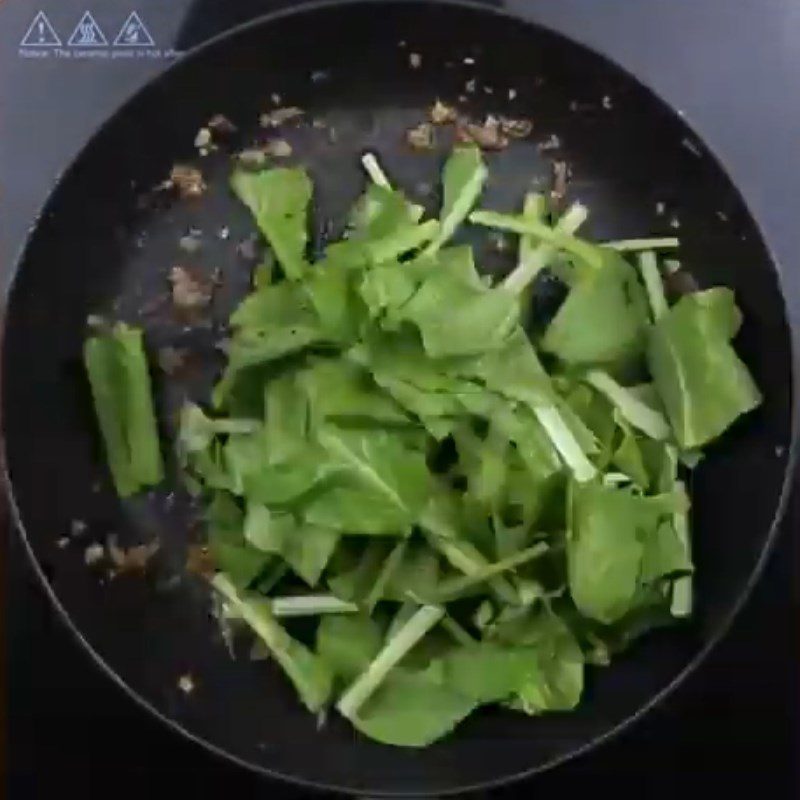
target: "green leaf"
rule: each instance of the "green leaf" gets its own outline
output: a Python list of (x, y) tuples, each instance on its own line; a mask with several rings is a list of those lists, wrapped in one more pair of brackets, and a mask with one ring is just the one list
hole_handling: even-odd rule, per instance
[(443, 189), (443, 202), (441, 212), (441, 225), (438, 234), (425, 251), (429, 254), (434, 252), (453, 235), (457, 228), (465, 219), (477, 201), (488, 176), (488, 171), (484, 165), (480, 149), (474, 146), (455, 148), (444, 166), (442, 181)]
[(394, 571), (389, 578), (383, 593), (384, 599), (405, 602), (412, 598), (425, 602), (432, 601), (439, 582), (440, 567), (438, 554), (422, 541), (408, 541), (402, 558)]
[[(462, 369), (465, 374), (480, 378), (488, 388), (512, 400), (523, 403), (530, 408), (565, 464), (570, 468), (577, 479), (583, 481), (591, 479), (597, 471), (587, 458), (588, 444), (594, 444), (592, 435), (578, 419), (569, 419), (569, 408), (558, 397), (530, 342), (522, 329), (517, 327), (502, 349), (466, 364)], [(575, 437), (577, 433), (588, 440), (582, 443)]]
[(453, 275), (451, 271), (436, 271), (425, 280), (411, 300), (403, 306), (399, 313), (403, 319), (413, 323), (419, 328), (426, 352), (433, 358), (475, 355), (500, 348), (518, 323), (519, 309), (516, 297), (502, 288), (491, 289), (473, 287)]
[(331, 337), (323, 328), (310, 298), (301, 285), (285, 282), (260, 289), (246, 298), (235, 311), (231, 318), (234, 334), (228, 345), (228, 362), (219, 383), (214, 389), (214, 405), (219, 407), (230, 401), (231, 395), (237, 392), (237, 381), (243, 372), (254, 367), (261, 366), (298, 352), (311, 345), (331, 341)]
[(604, 366), (611, 368), (633, 361), (644, 352), (648, 322), (647, 302), (634, 268), (614, 251), (597, 247), (600, 268), (579, 270), (579, 274), (566, 299), (548, 327), (542, 341), (542, 348), (570, 366)]
[(378, 579), (392, 546), (391, 542), (369, 539), (364, 547), (355, 548), (352, 538), (343, 538), (332, 559), (326, 578), (331, 591), (338, 597), (348, 601), (362, 602)]
[(270, 244), (287, 277), (296, 281), (306, 272), (308, 265), (305, 256), (305, 249), (308, 241), (307, 224), (308, 207), (312, 193), (312, 185), (304, 169), (296, 168), (276, 168), (257, 172), (238, 170), (231, 175), (231, 186), (241, 201), (247, 205), (254, 217), (259, 228)]
[(648, 584), (654, 583), (662, 579), (692, 572), (693, 566), (683, 543), (677, 533), (671, 521), (667, 520), (661, 522), (652, 534), (646, 539), (642, 558), (641, 579), (643, 583)]
[(418, 249), (436, 236), (439, 230), (439, 223), (435, 220), (428, 220), (422, 223), (399, 228), (384, 238), (368, 241), (363, 245), (370, 261), (374, 264), (379, 264), (396, 259)]
[(355, 679), (369, 664), (379, 652), (383, 643), (383, 632), (380, 625), (372, 618), (364, 614), (332, 615), (324, 617), (317, 628), (316, 647), (319, 655), (336, 675), (348, 681)]
[(311, 445), (295, 454), (289, 459), (277, 464), (270, 464), (264, 431), (260, 431), (254, 434), (230, 436), (224, 448), (226, 463), (234, 493), (247, 496), (251, 500), (269, 505), (285, 505), (295, 501), (328, 479), (336, 475), (338, 471), (337, 465), (331, 462), (319, 448)]
[(612, 456), (612, 462), (615, 467), (631, 478), (634, 483), (644, 491), (648, 490), (650, 486), (650, 478), (639, 443), (637, 438), (626, 424), (622, 429), (621, 440)]
[(386, 186), (371, 182), (351, 212), (349, 221), (352, 232), (352, 238), (356, 240), (378, 240), (390, 237), (400, 230), (415, 224), (418, 218), (403, 193)]
[(685, 500), (677, 496), (640, 497), (627, 489), (609, 487), (593, 483), (573, 486), (571, 515), (572, 521), (567, 550), (568, 581), (571, 595), (580, 612), (590, 618), (609, 625), (619, 619), (633, 608), (639, 584), (645, 540), (654, 535), (662, 517), (685, 505)]
[(436, 662), (430, 673), (440, 670), (441, 684), (481, 704), (505, 700), (523, 689), (538, 671), (537, 654), (534, 648), (520, 647), (509, 647), (489, 642), (484, 642), (469, 646), (463, 646), (455, 649)]
[(301, 375), (301, 380), (311, 402), (312, 413), (317, 424), (330, 420), (338, 424), (377, 426), (407, 426), (412, 422), (398, 404), (375, 384), (368, 373), (356, 365), (342, 360), (319, 360)]
[(423, 672), (411, 672), (398, 669), (390, 675), (375, 693), (351, 720), (355, 728), (367, 737), (386, 744), (407, 747), (424, 747), (445, 736), (452, 731), (459, 722), (470, 714), (477, 704), (474, 700), (451, 689)]
[(533, 481), (540, 484), (561, 473), (563, 469), (563, 465), (556, 449), (534, 413), (526, 406), (513, 407), (505, 406), (491, 416), (492, 425), (496, 426), (515, 446), (518, 454)]
[(244, 529), (244, 538), (252, 545), (261, 551), (279, 555), (290, 565), (291, 569), (311, 587), (316, 586), (339, 540), (340, 532), (319, 526), (298, 524), (291, 514), (273, 514), (266, 506), (251, 502), (248, 506)]
[(677, 441), (685, 449), (697, 448), (717, 437), (741, 415), (761, 404), (761, 396), (752, 378), (730, 344), (730, 340), (738, 329), (741, 319), (731, 291), (723, 287), (683, 296), (658, 322), (651, 332), (647, 355), (650, 369)]
[(117, 492), (122, 497), (130, 496), (144, 487), (158, 484), (163, 479), (163, 466), (153, 403), (150, 377), (142, 340), (142, 330), (118, 322), (110, 332), (89, 337), (84, 346), (84, 360), (92, 393), (95, 411), (104, 443), (108, 463)]
[(244, 514), (231, 496), (225, 492), (216, 491), (205, 513), (210, 551), (217, 567), (228, 575), (233, 584), (239, 588), (248, 588), (256, 581), (272, 562), (272, 557), (248, 544), (243, 536), (244, 522)]
[(268, 464), (281, 464), (302, 453), (307, 447), (306, 441), (309, 430), (309, 403), (308, 398), (296, 375), (287, 372), (268, 382), (265, 391), (265, 411), (264, 440)]
[(378, 318), (387, 311), (396, 313), (415, 293), (421, 280), (421, 276), (415, 271), (410, 269), (411, 265), (401, 265), (397, 262), (389, 262), (373, 268), (363, 274), (358, 289), (360, 296), (368, 308), (371, 317)]
[(459, 468), (467, 479), (469, 492), (477, 501), (488, 509), (496, 508), (501, 501), (505, 484), (510, 445), (508, 438), (492, 425), (484, 439), (479, 438), (474, 432), (469, 424), (462, 424), (455, 430), (454, 435), (459, 457)]
[(326, 339), (339, 343), (346, 343), (356, 340), (360, 324), (367, 318), (367, 310), (357, 291), (358, 279), (352, 272), (334, 265), (323, 264), (315, 265), (314, 271), (309, 275), (303, 285)]
[(563, 398), (574, 414), (578, 416), (585, 426), (592, 432), (597, 450), (595, 462), (602, 470), (607, 464), (612, 451), (617, 428), (614, 412), (614, 408), (607, 398), (590, 386), (579, 383), (570, 383), (563, 390)]
[(517, 645), (522, 645), (536, 653), (536, 669), (529, 672), (527, 680), (511, 706), (532, 715), (550, 711), (567, 711), (576, 707), (582, 694), (584, 682), (584, 657), (580, 646), (568, 627), (559, 617), (546, 610), (531, 613), (514, 628), (514, 640)]
[(408, 449), (397, 438), (382, 430), (345, 430), (329, 426), (319, 431), (319, 441), (332, 461), (345, 474), (336, 483), (311, 501), (305, 510), (306, 520), (354, 533), (405, 533), (424, 507), (429, 494), (429, 476), (423, 453)]
[(326, 663), (301, 643), (289, 636), (282, 626), (276, 621), (263, 602), (252, 602), (245, 595), (241, 595), (225, 575), (220, 573), (213, 579), (212, 584), (241, 616), (266, 645), (275, 660), (282, 668), (294, 685), (304, 705), (312, 712), (318, 712), (326, 705), (331, 695), (333, 683), (333, 675)]

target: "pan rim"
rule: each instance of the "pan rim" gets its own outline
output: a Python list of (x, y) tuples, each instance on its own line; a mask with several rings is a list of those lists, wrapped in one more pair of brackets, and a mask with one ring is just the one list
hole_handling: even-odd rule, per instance
[[(438, 797), (489, 790), (527, 779), (565, 764), (611, 741), (638, 722), (664, 701), (698, 669), (727, 634), (751, 595), (781, 534), (797, 470), (800, 445), (800, 406), (794, 402), (791, 411), (789, 445), (778, 502), (760, 554), (737, 598), (711, 637), (678, 673), (632, 713), (599, 735), (579, 746), (533, 767), (499, 777), (435, 790)], [(391, 798), (419, 797), (420, 791), (406, 790), (356, 789), (352, 786), (324, 782), (262, 765), (232, 752), (187, 728), (184, 724), (169, 716), (127, 683), (120, 673), (111, 666), (79, 629), (46, 576), (27, 535), (10, 477), (0, 394), (0, 458), (5, 493), (9, 507), (9, 523), (14, 525), (39, 583), (66, 627), (103, 673), (143, 710), (149, 713), (174, 732), (205, 749), (208, 753), (259, 776), (288, 783), (304, 789)], [(68, 165), (59, 172), (35, 220), (16, 253), (2, 300), (0, 375), (5, 373), (7, 358), (6, 341), (7, 309), (14, 295), (25, 256), (39, 228), (38, 223), (67, 176), (117, 115), (137, 97), (175, 70), (226, 40), (282, 19), (338, 7), (374, 6), (385, 0), (302, 0), (295, 5), (261, 15), (223, 31), (184, 52), (179, 58), (122, 98), (83, 144)], [(789, 341), (791, 397), (800, 397), (800, 334), (793, 326), (784, 288), (784, 269), (742, 190), (731, 179), (727, 163), (706, 142), (689, 116), (677, 110), (646, 82), (635, 75), (613, 56), (575, 36), (569, 35), (541, 21), (525, 17), (523, 11), (490, 6), (479, 0), (394, 0), (400, 5), (462, 8), (487, 14), (546, 31), (549, 35), (584, 49), (606, 61), (654, 98), (684, 125), (704, 145), (704, 150), (728, 179), (747, 212), (776, 274), (786, 313)]]

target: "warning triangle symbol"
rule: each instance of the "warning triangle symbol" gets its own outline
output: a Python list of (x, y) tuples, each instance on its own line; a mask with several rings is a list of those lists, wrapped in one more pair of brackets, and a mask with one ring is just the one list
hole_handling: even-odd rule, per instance
[(69, 46), (82, 47), (86, 47), (107, 46), (108, 43), (101, 29), (90, 12), (86, 11), (76, 26), (68, 41)]
[(20, 47), (52, 47), (61, 46), (61, 41), (43, 11), (39, 11), (20, 43)]
[(144, 24), (136, 11), (133, 11), (123, 24), (113, 43), (114, 46), (128, 47), (145, 46), (151, 47), (155, 45), (154, 41), (147, 28)]

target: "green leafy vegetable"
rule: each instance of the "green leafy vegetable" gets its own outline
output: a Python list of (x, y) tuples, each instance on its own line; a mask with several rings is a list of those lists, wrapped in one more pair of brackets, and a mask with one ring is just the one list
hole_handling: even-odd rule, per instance
[(316, 648), (320, 656), (337, 676), (348, 681), (355, 679), (370, 663), (377, 655), (383, 643), (383, 629), (372, 617), (362, 614), (355, 614), (346, 616), (329, 616), (321, 620), (316, 636)]
[[(459, 147), (443, 166), (440, 218), (432, 219), (391, 182), (373, 153), (361, 158), (369, 183), (349, 214), (341, 241), (327, 242), (314, 260), (307, 249), (312, 185), (303, 169), (236, 170), (230, 182), (269, 244), (269, 255), (230, 319), (230, 334), (220, 345), (226, 361), (209, 406), (186, 402), (181, 410), (175, 448), (186, 485), (204, 513), (221, 622), (235, 619), (251, 628), (259, 654), (273, 656), (312, 713), (335, 707), (360, 733), (386, 744), (420, 748), (448, 734), (466, 716), (487, 703), (531, 715), (574, 709), (582, 697), (587, 665), (605, 664), (645, 632), (689, 617), (695, 594), (685, 470), (700, 463), (704, 447), (761, 398), (731, 344), (742, 320), (730, 290), (716, 288), (686, 296), (670, 307), (661, 274), (660, 252), (678, 246), (673, 237), (630, 239), (599, 244), (576, 234), (589, 212), (578, 203), (554, 220), (543, 195), (527, 194), (517, 215), (475, 210), (488, 172), (477, 147)], [(161, 480), (162, 467), (141, 332), (122, 324), (86, 341), (86, 365), (113, 478), (123, 497)], [(466, 219), (471, 242), (486, 236), (486, 226), (519, 236), (515, 268), (501, 281), (481, 272), (480, 247), (452, 243)], [(538, 273), (566, 289), (558, 308), (540, 309)]]
[(337, 708), (345, 717), (354, 718), (365, 701), (371, 696), (384, 680), (389, 672), (442, 617), (444, 612), (439, 607), (427, 605), (420, 608), (388, 641), (383, 648), (360, 675), (350, 686), (338, 701)]
[(650, 335), (647, 355), (649, 367), (679, 446), (686, 449), (697, 448), (717, 437), (741, 415), (757, 407), (761, 401), (761, 396), (750, 374), (729, 343), (740, 327), (741, 318), (730, 289), (716, 288), (684, 296), (657, 322)]
[(287, 277), (292, 280), (298, 280), (309, 268), (304, 254), (308, 239), (307, 226), (308, 207), (312, 193), (312, 185), (304, 169), (294, 168), (276, 168), (257, 172), (236, 170), (231, 177), (232, 189), (253, 214), (259, 228), (270, 244)]
[(126, 497), (146, 487), (158, 484), (163, 479), (163, 466), (151, 393), (151, 382), (142, 340), (142, 331), (119, 322), (110, 331), (92, 336), (86, 342), (84, 348), (84, 360), (92, 392), (95, 410), (103, 438), (109, 466), (117, 492), (122, 497)]
[(457, 724), (474, 710), (476, 701), (453, 690), (425, 672), (413, 672), (397, 669), (391, 674), (370, 699), (351, 720), (354, 726), (365, 735), (380, 742), (397, 746), (412, 747), (424, 747), (451, 732)]
[(426, 255), (433, 253), (452, 236), (458, 226), (467, 216), (479, 197), (488, 175), (479, 147), (472, 146), (455, 149), (445, 165), (443, 173), (443, 203), (441, 211), (441, 225), (437, 235), (425, 251)]
[(608, 624), (617, 621), (633, 608), (642, 578), (642, 562), (647, 541), (657, 535), (659, 524), (666, 515), (685, 509), (685, 499), (678, 495), (638, 496), (630, 490), (593, 483), (573, 486), (570, 530), (567, 551), (568, 578), (571, 595), (580, 612), (587, 617)]
[(332, 690), (333, 676), (325, 661), (308, 649), (301, 643), (289, 636), (264, 605), (250, 601), (238, 592), (234, 585), (220, 572), (213, 578), (212, 585), (240, 615), (264, 643), (295, 686), (302, 702), (312, 712), (320, 711), (328, 701)]
[(596, 248), (595, 264), (589, 267), (577, 265), (573, 284), (567, 298), (548, 327), (542, 341), (542, 348), (572, 366), (606, 366), (611, 368), (628, 363), (642, 354), (645, 348), (647, 324), (647, 305), (644, 293), (632, 266), (613, 250)]

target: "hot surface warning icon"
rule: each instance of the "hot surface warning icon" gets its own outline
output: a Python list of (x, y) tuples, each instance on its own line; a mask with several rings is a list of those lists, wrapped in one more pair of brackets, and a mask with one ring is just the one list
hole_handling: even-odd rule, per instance
[(108, 43), (101, 29), (89, 11), (86, 11), (81, 18), (69, 39), (68, 44), (75, 47), (98, 47), (107, 46)]
[(154, 46), (154, 42), (149, 32), (136, 11), (133, 10), (122, 26), (113, 43), (114, 47), (134, 47), (141, 46), (150, 47)]
[(39, 11), (35, 17), (28, 30), (20, 43), (20, 47), (52, 47), (61, 46), (61, 41), (43, 11)]

